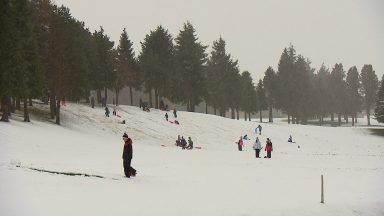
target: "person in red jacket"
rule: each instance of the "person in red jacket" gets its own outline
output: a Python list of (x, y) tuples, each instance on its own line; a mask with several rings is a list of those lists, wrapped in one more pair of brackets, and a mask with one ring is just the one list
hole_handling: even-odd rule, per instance
[(244, 145), (242, 136), (241, 136), (238, 142), (236, 142), (238, 145), (238, 150), (241, 151), (242, 151), (243, 145)]
[(136, 176), (136, 171), (135, 169), (131, 167), (131, 162), (133, 154), (132, 145), (133, 142), (132, 141), (125, 132), (123, 136), (124, 143), (123, 156), (122, 155), (123, 160), (124, 172), (126, 177), (130, 178), (130, 176)]
[(273, 150), (273, 148), (271, 140), (268, 138), (267, 139), (266, 144), (265, 151), (267, 151), (267, 156), (266, 156), (267, 158), (271, 158), (271, 153)]

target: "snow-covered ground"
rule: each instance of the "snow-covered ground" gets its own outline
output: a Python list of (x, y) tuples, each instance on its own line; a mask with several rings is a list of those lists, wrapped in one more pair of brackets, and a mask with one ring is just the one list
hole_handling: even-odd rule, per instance
[[(233, 120), (205, 114), (178, 112), (180, 126), (164, 121), (164, 111), (153, 110), (149, 113), (141, 111), (138, 107), (120, 106), (118, 112), (119, 117), (105, 118), (103, 108), (94, 108), (71, 103), (62, 109), (62, 126), (32, 118), (33, 123), (23, 123), (16, 115), (10, 123), (0, 123), (0, 216), (22, 215), (35, 216), (56, 215), (159, 215), (169, 216), (192, 215), (322, 215), (384, 215), (384, 137), (373, 135), (364, 127), (330, 127), (291, 125), (276, 119), (276, 123), (262, 123), (263, 129), (260, 138), (264, 146), (267, 137), (271, 138), (274, 146), (272, 159), (255, 158), (252, 144), (256, 136), (253, 129), (260, 123)], [(132, 164), (138, 171), (138, 176), (128, 179), (123, 177), (122, 158), (122, 132), (127, 132), (134, 142), (134, 155)], [(183, 150), (173, 145), (178, 134), (192, 137), (195, 145), (202, 149)], [(83, 173), (103, 176), (106, 178), (61, 175), (35, 171), (28, 168), (42, 169), (51, 171)], [(240, 136), (247, 134), (252, 140), (246, 142), (245, 151), (239, 152), (235, 143)], [(325, 204), (320, 204), (320, 177), (323, 173), (325, 182)], [(286, 143), (290, 133), (296, 143)], [(124, 118), (128, 124), (119, 124)], [(173, 115), (168, 111), (171, 121)]]

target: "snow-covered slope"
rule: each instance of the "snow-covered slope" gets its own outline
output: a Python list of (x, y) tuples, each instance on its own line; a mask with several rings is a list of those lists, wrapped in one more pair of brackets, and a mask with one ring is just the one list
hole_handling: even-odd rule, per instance
[[(373, 135), (365, 127), (328, 127), (292, 125), (279, 121), (273, 124), (261, 123), (263, 130), (259, 137), (264, 145), (267, 137), (271, 138), (274, 146), (272, 159), (256, 159), (251, 146), (256, 136), (254, 130), (259, 122), (246, 122), (197, 113), (178, 112), (179, 125), (166, 122), (164, 118), (165, 111), (152, 110), (149, 114), (136, 107), (119, 106), (118, 117), (105, 118), (103, 108), (92, 109), (86, 106), (71, 103), (62, 109), (63, 126), (35, 120), (31, 123), (23, 123), (16, 117), (9, 123), (0, 123), (0, 215), (168, 215), (339, 215), (384, 215), (384, 138)], [(134, 156), (132, 164), (138, 171), (138, 177), (128, 179), (123, 177), (121, 154), (123, 142), (121, 138), (124, 131), (134, 140)], [(200, 149), (182, 150), (174, 145), (177, 135), (190, 136)], [(84, 173), (102, 176), (106, 178), (58, 175), (35, 171), (28, 168), (42, 169), (50, 171)], [(245, 142), (245, 151), (239, 152), (235, 143), (241, 135), (247, 134), (253, 140)], [(320, 204), (320, 174), (325, 178), (325, 204)], [(286, 143), (290, 133), (296, 143)], [(172, 112), (167, 112), (173, 122)], [(126, 124), (118, 124), (124, 119)]]

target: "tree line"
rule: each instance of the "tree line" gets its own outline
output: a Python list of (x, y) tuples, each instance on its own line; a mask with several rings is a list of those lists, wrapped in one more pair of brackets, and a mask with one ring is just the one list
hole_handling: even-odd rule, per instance
[(1, 0), (0, 23), (2, 27), (0, 34), (0, 89), (2, 121), (8, 121), (9, 116), (16, 109), (21, 110), (21, 102), (24, 107), (24, 121), (29, 121), (28, 105), (32, 105), (32, 98), (41, 98), (46, 104), (50, 104), (51, 117), (60, 125), (60, 99), (78, 101), (84, 99), (89, 102), (90, 90), (96, 90), (96, 101), (106, 106), (108, 88), (116, 93), (116, 105), (120, 90), (127, 86), (130, 90), (130, 101), (133, 105), (132, 88), (148, 93), (150, 107), (159, 108), (160, 98), (166, 98), (175, 103), (186, 105), (188, 111), (194, 112), (197, 105), (204, 101), (208, 112), (208, 106), (213, 107), (215, 115), (225, 116), (228, 110), (232, 119), (239, 118), (239, 111), (245, 112), (245, 119), (251, 120), (251, 114), (260, 112), (260, 121), (262, 121), (261, 111), (269, 109), (269, 121), (273, 122), (272, 109), (280, 109), (288, 115), (288, 122), (306, 124), (309, 119), (318, 118), (321, 123), (325, 117), (331, 115), (332, 122), (336, 113), (340, 125), (342, 117), (352, 116), (352, 123), (363, 107), (367, 111), (369, 124), (369, 112), (377, 99), (378, 80), (371, 65), (365, 65), (359, 75), (356, 67), (351, 67), (346, 75), (341, 63), (337, 64), (330, 70), (323, 65), (316, 73), (309, 60), (297, 54), (293, 46), (284, 49), (281, 55), (277, 71), (270, 67), (265, 71), (264, 77), (255, 84), (249, 71), (240, 72), (238, 61), (227, 52), (225, 40), (220, 37), (213, 42), (210, 54), (206, 51), (208, 47), (200, 42), (195, 29), (191, 23), (186, 22), (175, 38), (161, 25), (147, 34), (141, 43), (141, 52), (136, 56), (126, 29), (122, 30), (119, 42), (116, 47), (102, 28), (92, 33), (83, 23), (72, 16), (68, 8), (55, 5), (48, 0)]

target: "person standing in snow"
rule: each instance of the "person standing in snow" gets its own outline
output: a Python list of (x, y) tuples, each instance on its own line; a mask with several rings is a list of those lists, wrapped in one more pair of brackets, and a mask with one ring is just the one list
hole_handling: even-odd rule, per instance
[(238, 150), (241, 151), (242, 151), (243, 145), (244, 145), (242, 137), (241, 136), (238, 142), (236, 142), (238, 145)]
[(95, 100), (93, 96), (91, 98), (91, 107), (94, 108), (95, 102)]
[(123, 138), (124, 142), (123, 157), (122, 155), (123, 160), (123, 164), (125, 176), (128, 178), (130, 178), (130, 176), (134, 176), (136, 175), (136, 171), (135, 169), (131, 167), (131, 162), (133, 155), (132, 143), (133, 143), (126, 133), (124, 133)]
[(175, 107), (173, 111), (174, 117), (175, 118), (177, 118), (177, 112)]
[(259, 155), (261, 148), (261, 142), (260, 142), (258, 137), (257, 137), (253, 146), (254, 151), (255, 149), (256, 158), (260, 158)]
[(255, 130), (256, 135), (258, 130), (259, 131), (259, 135), (261, 135), (262, 126), (261, 125), (258, 125), (258, 126)]
[(105, 113), (106, 117), (109, 117), (110, 112), (108, 108), (109, 107), (105, 107)]
[(168, 120), (168, 114), (166, 112), (165, 116), (167, 122)]
[(273, 150), (272, 143), (270, 139), (268, 137), (266, 143), (265, 151), (267, 151), (267, 156), (265, 157), (270, 158), (271, 158), (271, 153)]
[(291, 142), (292, 144), (293, 140), (291, 135), (290, 134), (288, 141), (289, 142)]

